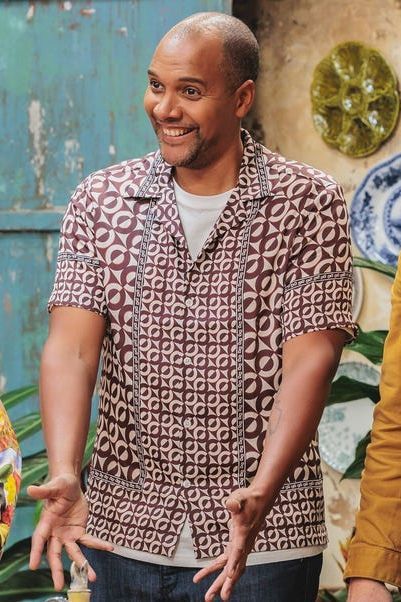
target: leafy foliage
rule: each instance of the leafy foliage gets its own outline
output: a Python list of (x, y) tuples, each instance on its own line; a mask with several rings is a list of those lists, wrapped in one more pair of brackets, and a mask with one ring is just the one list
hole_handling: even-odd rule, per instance
[[(331, 405), (336, 403), (347, 402), (363, 398), (370, 398), (375, 404), (380, 400), (379, 386), (372, 385), (344, 376), (334, 380), (326, 405)], [(347, 348), (362, 355), (371, 362), (376, 365), (381, 365), (383, 357), (384, 344), (388, 331), (384, 330), (378, 330), (366, 332), (359, 327), (359, 331), (356, 339)], [(355, 453), (355, 457), (353, 461), (343, 474), (342, 478), (360, 478), (364, 465), (367, 447), (370, 441), (370, 431), (359, 442)], [(354, 266), (373, 270), (394, 279), (396, 272), (396, 268), (386, 264), (359, 257), (354, 258)]]
[(329, 396), (328, 395), (327, 405), (331, 405), (344, 402), (351, 401), (367, 397), (375, 403), (379, 402), (379, 390), (378, 386), (368, 384), (346, 376), (341, 376), (333, 382)]
[(332, 593), (327, 590), (323, 590), (319, 592), (319, 602), (346, 602), (347, 598), (347, 591), (345, 588), (340, 591), (335, 593)]
[(342, 479), (356, 479), (361, 478), (362, 471), (364, 467), (367, 446), (369, 445), (371, 438), (371, 432), (369, 431), (364, 438), (360, 440), (357, 446), (354, 459), (352, 463), (348, 466), (346, 470), (342, 476)]
[[(0, 563), (0, 602), (23, 602), (29, 599), (37, 599), (54, 594), (54, 588), (50, 571), (44, 568), (40, 568), (34, 572), (27, 570), (30, 552), (31, 538), (26, 538), (17, 542), (5, 551)], [(42, 502), (36, 502), (27, 495), (26, 490), (28, 486), (43, 483), (48, 473), (48, 464), (46, 451), (42, 449), (33, 454), (25, 457), (22, 462), (22, 477), (21, 490), (18, 500), (18, 507), (35, 507), (35, 517), (39, 518)], [(35, 412), (23, 416), (12, 422), (19, 442), (41, 431), (41, 419), (39, 413)], [(2, 397), (2, 401), (7, 411), (38, 392), (36, 386), (29, 386), (5, 393)], [(84, 454), (83, 465), (85, 470), (89, 462), (94, 442), (96, 430), (96, 424), (91, 424)], [(68, 572), (64, 575), (68, 580)]]
[[(327, 590), (323, 590), (319, 592), (318, 602), (347, 602), (347, 589), (343, 588), (337, 592), (332, 593)], [(401, 594), (396, 591), (392, 592), (392, 598), (393, 602), (401, 602)]]
[(368, 269), (372, 269), (372, 270), (390, 277), (390, 278), (394, 278), (396, 274), (396, 268), (390, 265), (381, 262), (369, 260), (370, 259), (359, 257), (355, 257), (353, 263), (355, 267), (359, 267)]
[(356, 340), (349, 344), (348, 349), (359, 353), (365, 357), (374, 364), (381, 364), (383, 356), (383, 350), (384, 344), (388, 331), (384, 330), (365, 332), (359, 327), (358, 336)]

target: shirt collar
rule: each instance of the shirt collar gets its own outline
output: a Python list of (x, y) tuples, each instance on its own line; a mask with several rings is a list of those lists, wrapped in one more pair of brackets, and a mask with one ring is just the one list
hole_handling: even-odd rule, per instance
[[(258, 143), (254, 141), (249, 133), (245, 130), (241, 130), (241, 134), (243, 145), (243, 156), (240, 168), (238, 183), (241, 198), (244, 202), (268, 196), (270, 192), (270, 186), (268, 176), (265, 153), (265, 149)], [(172, 166), (165, 162), (162, 157), (159, 150), (154, 155), (154, 160), (146, 173), (128, 184), (124, 196), (134, 198), (156, 198), (161, 197), (166, 186), (172, 186)]]

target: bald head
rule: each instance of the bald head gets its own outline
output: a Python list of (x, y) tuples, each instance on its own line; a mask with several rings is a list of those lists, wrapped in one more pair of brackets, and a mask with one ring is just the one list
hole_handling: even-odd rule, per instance
[(223, 56), (221, 58), (221, 68), (230, 89), (236, 89), (246, 80), (256, 81), (259, 68), (259, 48), (256, 38), (249, 28), (240, 20), (230, 15), (214, 12), (202, 12), (190, 16), (178, 23), (167, 33), (163, 39), (170, 38), (181, 38), (193, 36), (211, 36), (219, 38), (222, 43)]

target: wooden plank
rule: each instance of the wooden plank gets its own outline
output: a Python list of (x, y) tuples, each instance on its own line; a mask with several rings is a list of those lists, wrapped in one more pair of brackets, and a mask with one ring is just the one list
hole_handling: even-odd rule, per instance
[(30, 232), (41, 231), (45, 232), (52, 231), (59, 231), (62, 218), (65, 208), (63, 207), (57, 211), (53, 210), (38, 210), (0, 211), (0, 232)]

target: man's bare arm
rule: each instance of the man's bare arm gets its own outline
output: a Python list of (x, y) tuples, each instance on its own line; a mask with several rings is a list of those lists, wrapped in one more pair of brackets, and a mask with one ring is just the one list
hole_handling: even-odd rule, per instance
[(211, 602), (219, 592), (222, 600), (228, 600), (237, 581), (245, 568), (246, 560), (266, 516), (270, 510), (285, 480), (297, 464), (315, 434), (329, 390), (331, 381), (338, 364), (347, 334), (340, 330), (328, 330), (299, 336), (286, 342), (283, 347), (283, 379), (272, 410), (265, 438), (264, 449), (256, 475), (249, 487), (235, 491), (228, 499), (226, 505), (231, 514), (231, 531), (230, 543), (225, 553), (195, 575), (196, 582), (214, 571), (223, 569), (208, 591), (205, 598), (206, 602)]
[[(30, 563), (32, 569), (38, 568), (43, 550), (47, 546), (47, 557), (56, 589), (61, 589), (64, 583), (61, 556), (63, 546), (70, 558), (80, 564), (85, 560), (77, 543), (109, 550), (113, 547), (86, 534), (87, 504), (80, 487), (80, 475), (82, 459), (88, 431), (92, 395), (96, 379), (102, 342), (105, 330), (105, 321), (103, 317), (83, 309), (68, 307), (55, 307), (51, 315), (49, 336), (45, 345), (42, 357), (40, 379), (40, 397), (44, 436), (48, 453), (50, 480), (45, 485), (29, 487), (28, 493), (36, 499), (44, 499), (44, 507), (38, 524), (33, 535)], [(91, 580), (96, 578), (94, 571), (91, 567), (88, 574)]]
[(251, 485), (270, 504), (274, 501), (285, 479), (295, 466), (315, 434), (330, 389), (331, 381), (335, 373), (347, 335), (342, 330), (329, 330), (302, 335), (286, 342), (283, 347), (283, 376), (281, 385), (272, 410), (265, 440), (264, 449), (257, 473)]
[(103, 317), (93, 312), (73, 307), (54, 307), (51, 315), (49, 336), (45, 344), (42, 356), (40, 375), (40, 393), (41, 411), (45, 441), (48, 453), (50, 472), (51, 477), (63, 473), (80, 474), (82, 458), (88, 430), (92, 395), (96, 380), (101, 347), (105, 330), (105, 321)]

